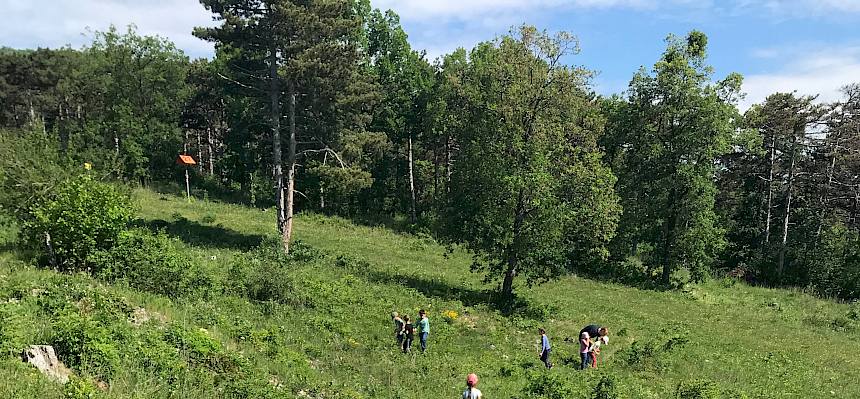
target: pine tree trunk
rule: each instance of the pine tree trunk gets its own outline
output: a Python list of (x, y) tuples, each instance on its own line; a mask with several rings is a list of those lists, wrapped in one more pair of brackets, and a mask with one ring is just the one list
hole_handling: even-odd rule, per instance
[(767, 191), (766, 216), (764, 238), (764, 242), (767, 244), (770, 240), (770, 235), (772, 215), (773, 187), (773, 177), (775, 161), (775, 135), (772, 135), (770, 153), (770, 159), (769, 174), (767, 182), (768, 186)]
[(414, 224), (417, 222), (416, 207), (416, 196), (415, 187), (413, 159), (413, 151), (412, 138), (411, 133), (408, 138), (408, 167), (409, 183), (411, 200), (411, 204), (410, 213), (411, 223)]
[[(323, 210), (325, 209), (325, 196), (324, 183), (321, 179), (320, 184), (319, 192), (320, 194), (320, 209)], [(327, 151), (324, 155), (323, 166), (324, 167), (326, 166), (328, 153)]]
[(272, 131), (273, 159), (273, 175), (275, 186), (275, 196), (277, 224), (279, 232), (283, 233), (285, 225), (284, 208), (284, 188), (282, 158), (281, 139), (280, 135), (281, 121), (280, 94), (281, 94), (280, 83), (278, 73), (277, 52), (274, 48), (270, 49), (269, 64), (269, 90)]
[(785, 258), (787, 247), (787, 240), (789, 232), (789, 225), (792, 199), (792, 195), (795, 171), (796, 155), (796, 143), (793, 143), (789, 172), (786, 191), (786, 201), (784, 210), (783, 225), (783, 232), (779, 254), (778, 261), (778, 267), (777, 271), (778, 279), (782, 281), (785, 267)]
[(288, 84), (289, 114), (290, 129), (287, 178), (288, 184), (286, 196), (286, 216), (282, 239), (284, 247), (285, 253), (289, 253), (290, 246), (293, 227), (294, 205), (295, 178), (296, 166), (296, 147), (297, 147), (295, 114), (296, 104), (296, 92), (294, 83), (291, 80)]

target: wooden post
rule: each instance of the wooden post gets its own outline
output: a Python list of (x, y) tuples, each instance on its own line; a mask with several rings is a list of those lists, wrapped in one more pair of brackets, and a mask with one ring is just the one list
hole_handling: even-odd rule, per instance
[(188, 166), (186, 166), (185, 169), (185, 176), (186, 192), (186, 196), (188, 201), (190, 202), (190, 184)]

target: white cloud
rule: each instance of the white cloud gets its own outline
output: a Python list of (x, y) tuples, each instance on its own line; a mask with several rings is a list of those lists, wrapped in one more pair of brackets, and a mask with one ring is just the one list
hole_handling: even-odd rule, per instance
[(90, 42), (91, 38), (86, 36), (86, 29), (104, 31), (112, 24), (121, 29), (130, 24), (136, 24), (139, 33), (149, 35), (159, 35), (168, 38), (192, 57), (212, 55), (212, 45), (193, 37), (191, 33), (194, 26), (212, 25), (211, 14), (196, 0), (153, 0), (145, 1), (123, 0), (32, 0), (28, 1), (14, 0), (0, 0), (0, 9), (4, 10), (4, 23), (0, 25), (0, 37), (3, 45), (20, 48), (73, 46), (79, 47)]
[(860, 81), (860, 47), (847, 47), (820, 48), (816, 50), (804, 52), (799, 48), (793, 53), (776, 50), (763, 52), (770, 54), (782, 54), (797, 60), (788, 64), (779, 70), (772, 73), (753, 74), (745, 77), (743, 90), (748, 94), (740, 105), (742, 110), (746, 110), (753, 104), (762, 102), (767, 96), (776, 92), (791, 92), (796, 90), (800, 95), (819, 95), (818, 102), (831, 102), (837, 100), (841, 97), (840, 89), (848, 84)]

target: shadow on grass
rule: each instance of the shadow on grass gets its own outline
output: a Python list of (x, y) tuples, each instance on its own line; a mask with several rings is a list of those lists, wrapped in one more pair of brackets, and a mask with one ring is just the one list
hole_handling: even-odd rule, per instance
[(198, 247), (208, 248), (231, 249), (246, 251), (258, 247), (264, 239), (263, 235), (252, 234), (254, 235), (243, 234), (217, 225), (213, 226), (203, 224), (184, 218), (180, 218), (172, 222), (159, 219), (139, 222), (138, 224), (153, 231), (163, 231), (167, 234), (178, 238), (187, 244)]
[(396, 284), (414, 289), (427, 297), (450, 301), (458, 301), (469, 307), (486, 306), (492, 310), (500, 312), (504, 316), (516, 316), (536, 320), (544, 320), (549, 312), (543, 307), (515, 296), (511, 298), (505, 297), (493, 290), (481, 290), (460, 286), (453, 285), (440, 279), (429, 279), (412, 275), (404, 275), (378, 271), (368, 271), (365, 275), (369, 281), (375, 283)]

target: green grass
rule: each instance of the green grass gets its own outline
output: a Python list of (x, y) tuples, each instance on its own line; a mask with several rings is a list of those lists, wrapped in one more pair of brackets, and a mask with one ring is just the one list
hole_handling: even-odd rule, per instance
[[(258, 303), (228, 293), (175, 300), (97, 281), (85, 275), (59, 276), (52, 272), (29, 268), (8, 244), (0, 255), (0, 291), (9, 298), (18, 286), (49, 285), (65, 279), (84, 293), (102, 289), (134, 306), (140, 306), (189, 331), (205, 330), (204, 334), (222, 345), (224, 353), (240, 356), (262, 380), (282, 385), (285, 397), (295, 396), (299, 390), (322, 392), (325, 397), (362, 398), (457, 398), (467, 372), (479, 373), (482, 391), (490, 398), (523, 398), (526, 385), (557, 377), (570, 387), (572, 397), (588, 397), (602, 375), (614, 376), (622, 397), (672, 398), (680, 384), (698, 380), (712, 381), (727, 395), (744, 393), (749, 397), (797, 398), (818, 397), (860, 398), (860, 344), (856, 321), (846, 317), (852, 308), (794, 291), (773, 290), (715, 281), (678, 292), (648, 291), (571, 276), (536, 288), (516, 287), (528, 306), (513, 314), (503, 315), (489, 303), (492, 285), (483, 284), (481, 276), (469, 273), (470, 255), (458, 250), (450, 253), (430, 239), (399, 234), (382, 227), (360, 226), (339, 218), (300, 214), (295, 223), (297, 241), (326, 255), (293, 264), (274, 281), (284, 281), (289, 300), (282, 303)], [(231, 267), (264, 239), (275, 236), (274, 212), (226, 204), (199, 201), (190, 203), (181, 198), (137, 190), (141, 217), (147, 226), (161, 228), (183, 240), (192, 259), (229, 286)], [(135, 359), (134, 351), (121, 352), (118, 369), (109, 380), (108, 397), (229, 397), (207, 369), (195, 363), (193, 350), (183, 347), (178, 358), (184, 368), (178, 381), (165, 381)], [(405, 355), (395, 351), (388, 313), (394, 310), (414, 316), (419, 308), (428, 308), (433, 326), (428, 355)], [(0, 364), (0, 397), (57, 397), (62, 390), (17, 362), (10, 353)], [(599, 371), (578, 372), (563, 359), (576, 357), (576, 334), (583, 325), (594, 321), (608, 326), (612, 336)], [(663, 344), (673, 336), (687, 343), (632, 365), (627, 359), (634, 342)], [(545, 327), (554, 345), (555, 368), (549, 372), (539, 367), (536, 351), (538, 326)], [(24, 339), (44, 344), (55, 334), (48, 319), (26, 330)], [(125, 335), (135, 337), (159, 336), (165, 327), (154, 323), (139, 327), (121, 327)], [(25, 317), (40, 305), (38, 299), (23, 298), (18, 305)], [(460, 316), (451, 323), (443, 321), (442, 312), (454, 309)], [(6, 228), (0, 244), (14, 240)]]

